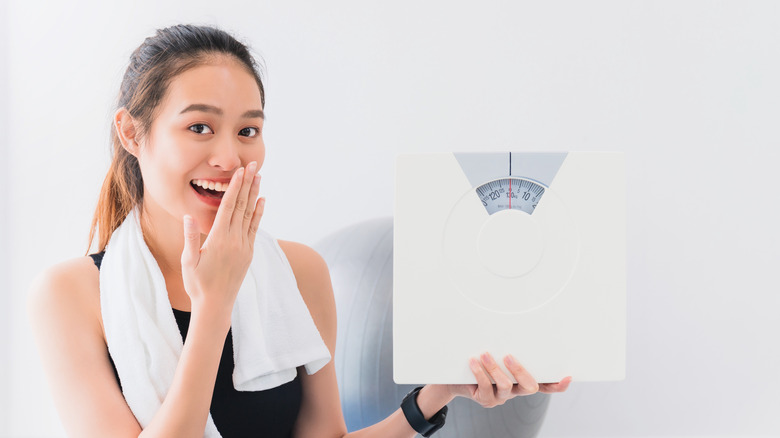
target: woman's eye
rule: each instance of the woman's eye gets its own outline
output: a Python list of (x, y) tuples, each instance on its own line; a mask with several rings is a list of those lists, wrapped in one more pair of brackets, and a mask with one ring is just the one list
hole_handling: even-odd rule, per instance
[(203, 124), (195, 124), (191, 126), (190, 125), (189, 129), (194, 132), (195, 132), (200, 134), (203, 133), (197, 130), (193, 130), (192, 128), (200, 127), (204, 127), (209, 130), (210, 133), (213, 133), (207, 125)]
[(253, 135), (248, 135), (246, 136), (253, 137), (257, 136), (258, 131), (259, 132), (257, 128), (252, 127), (248, 127), (243, 129), (239, 132), (244, 132), (248, 130), (254, 130), (255, 134)]

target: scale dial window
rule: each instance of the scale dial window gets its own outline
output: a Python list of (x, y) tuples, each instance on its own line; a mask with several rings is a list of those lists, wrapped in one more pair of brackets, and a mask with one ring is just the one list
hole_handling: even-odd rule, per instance
[(545, 192), (545, 188), (540, 184), (524, 178), (508, 177), (487, 182), (476, 188), (476, 192), (488, 214), (492, 215), (497, 212), (505, 210), (519, 210), (528, 214), (532, 214)]

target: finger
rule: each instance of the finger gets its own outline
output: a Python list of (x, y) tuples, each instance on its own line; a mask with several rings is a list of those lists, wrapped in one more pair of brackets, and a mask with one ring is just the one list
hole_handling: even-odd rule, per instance
[(244, 173), (244, 169), (242, 166), (233, 174), (229, 183), (228, 188), (225, 192), (219, 206), (212, 229), (209, 235), (213, 233), (215, 229), (227, 232), (229, 228), (231, 218), (232, 218), (238, 193)]
[(243, 227), (243, 234), (246, 235), (248, 231), (250, 225), (254, 216), (257, 204), (256, 202), (259, 190), (260, 175), (255, 174), (252, 180), (248, 200), (249, 209), (248, 207), (244, 216)]
[(499, 403), (502, 403), (506, 400), (512, 397), (512, 390), (514, 385), (512, 381), (504, 372), (494, 360), (492, 356), (488, 353), (483, 353), (481, 357), (483, 365), (486, 370), (496, 383), (496, 397)]
[(573, 379), (570, 375), (557, 383), (545, 383), (539, 384), (539, 391), (545, 393), (552, 393), (563, 392), (567, 390), (569, 386)]
[(194, 268), (199, 260), (200, 240), (200, 232), (198, 231), (197, 224), (192, 216), (185, 215), (183, 219), (184, 227), (184, 247), (181, 258), (181, 263), (183, 267), (190, 267)]
[(473, 398), (479, 403), (484, 406), (492, 405), (495, 400), (493, 385), (488, 376), (477, 359), (472, 358), (470, 361), (470, 367), (472, 372), (476, 378), (478, 386)]
[(239, 231), (243, 229), (244, 217), (249, 206), (248, 203), (248, 199), (250, 188), (256, 169), (257, 163), (254, 161), (248, 164), (242, 178), (239, 192), (236, 199), (235, 209), (230, 222), (230, 227), (231, 231)]
[(523, 395), (532, 394), (538, 392), (539, 388), (538, 384), (531, 374), (511, 355), (507, 355), (504, 359), (504, 362), (507, 368), (515, 378), (518, 384), (518, 387), (514, 388), (513, 392)]
[(265, 202), (265, 198), (259, 198), (257, 201), (257, 205), (254, 212), (252, 220), (249, 227), (248, 233), (250, 245), (254, 243), (256, 234), (259, 228), (259, 223), (264, 211)]

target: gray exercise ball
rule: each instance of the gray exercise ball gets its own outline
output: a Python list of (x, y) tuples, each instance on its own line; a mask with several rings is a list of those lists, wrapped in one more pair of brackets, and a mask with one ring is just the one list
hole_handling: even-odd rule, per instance
[[(322, 239), (312, 246), (328, 262), (337, 308), (338, 326), (335, 365), (343, 413), (350, 432), (378, 423), (397, 410), (405, 394), (417, 385), (395, 385), (392, 370), (392, 341), (393, 221), (392, 216), (364, 221), (342, 229)], [(550, 394), (538, 393), (533, 395), (513, 398), (503, 405), (488, 409), (469, 399), (459, 397), (450, 402), (445, 426), (435, 434), (435, 438), (532, 438), (537, 436), (549, 405)]]

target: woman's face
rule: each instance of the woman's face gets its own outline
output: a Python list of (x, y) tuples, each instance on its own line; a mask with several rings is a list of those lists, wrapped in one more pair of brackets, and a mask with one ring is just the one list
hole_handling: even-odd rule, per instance
[(144, 182), (144, 209), (158, 213), (166, 212), (181, 223), (184, 213), (195, 217), (202, 233), (208, 233), (216, 215), (219, 200), (209, 202), (192, 183), (195, 179), (227, 183), (237, 169), (255, 160), (259, 171), (265, 157), (265, 148), (262, 136), (263, 120), (261, 95), (254, 77), (232, 59), (223, 58), (219, 63), (192, 68), (177, 76), (170, 82), (166, 95), (161, 103), (146, 140), (141, 145), (138, 159)]

